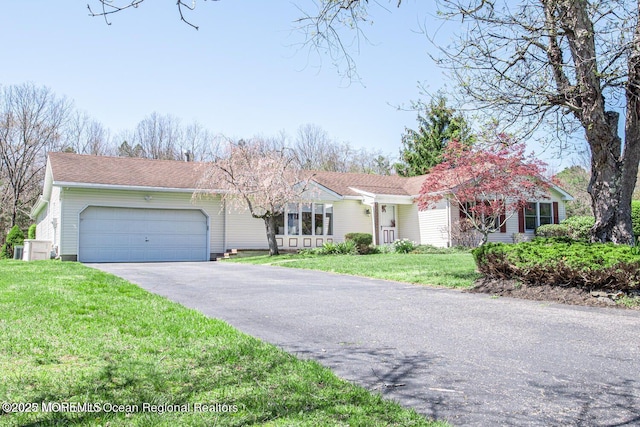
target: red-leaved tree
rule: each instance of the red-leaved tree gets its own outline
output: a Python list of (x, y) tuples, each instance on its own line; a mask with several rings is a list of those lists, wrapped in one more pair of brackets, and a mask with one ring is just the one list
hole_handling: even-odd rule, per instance
[(499, 231), (513, 215), (525, 206), (528, 201), (546, 197), (550, 185), (542, 176), (545, 166), (541, 161), (525, 154), (525, 145), (521, 143), (513, 143), (503, 135), (500, 142), (487, 147), (471, 146), (452, 140), (443, 152), (443, 162), (432, 168), (422, 185), (418, 201), (419, 209), (424, 210), (431, 208), (444, 198), (448, 198), (454, 206), (458, 206), (465, 218), (465, 222), (482, 235), (481, 244), (487, 243), (489, 234)]
[(239, 209), (248, 210), (254, 218), (264, 220), (270, 255), (279, 255), (276, 237), (276, 217), (283, 212), (287, 203), (296, 203), (301, 202), (309, 187), (309, 174), (303, 175), (297, 167), (292, 154), (286, 148), (278, 147), (267, 141), (257, 139), (249, 141), (230, 142), (217, 159), (206, 166), (199, 184), (199, 189), (193, 196), (200, 196), (204, 194), (221, 194), (222, 199), (229, 205)]

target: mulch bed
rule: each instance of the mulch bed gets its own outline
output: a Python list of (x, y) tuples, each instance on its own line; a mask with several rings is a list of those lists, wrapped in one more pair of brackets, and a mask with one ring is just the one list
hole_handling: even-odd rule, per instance
[[(466, 291), (472, 293), (479, 293), (532, 300), (554, 302), (575, 305), (602, 307), (610, 307), (629, 308), (624, 305), (616, 302), (616, 295), (605, 292), (591, 292), (588, 290), (572, 287), (568, 287), (548, 285), (536, 285), (534, 286), (520, 283), (514, 280), (482, 278), (475, 282), (474, 287)], [(640, 310), (637, 306), (631, 309)]]

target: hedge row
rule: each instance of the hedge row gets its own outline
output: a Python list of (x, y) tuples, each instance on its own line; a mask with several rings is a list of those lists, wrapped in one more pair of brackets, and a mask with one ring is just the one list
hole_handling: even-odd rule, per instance
[(533, 285), (545, 284), (576, 287), (589, 289), (620, 290), (638, 289), (640, 285), (640, 255), (637, 248), (609, 243), (603, 244), (591, 244), (563, 239), (550, 238), (516, 244), (488, 243), (472, 251), (479, 271), (489, 278), (514, 279)]

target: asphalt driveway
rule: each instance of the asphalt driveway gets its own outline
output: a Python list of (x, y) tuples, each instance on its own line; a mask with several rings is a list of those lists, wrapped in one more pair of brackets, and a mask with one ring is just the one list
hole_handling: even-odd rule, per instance
[(384, 395), (431, 417), (449, 420), (453, 425), (486, 426), (492, 425), (543, 426), (607, 426), (640, 425), (640, 312), (617, 309), (586, 308), (502, 298), (495, 299), (484, 295), (304, 270), (225, 263), (154, 263), (150, 264), (94, 264), (90, 266), (116, 274), (148, 290), (225, 321), (248, 334), (261, 338), (303, 358), (312, 358), (329, 367), (340, 376)]

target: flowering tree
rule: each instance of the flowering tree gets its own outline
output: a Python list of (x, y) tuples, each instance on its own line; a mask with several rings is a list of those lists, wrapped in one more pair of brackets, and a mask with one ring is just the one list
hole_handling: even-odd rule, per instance
[(444, 161), (432, 168), (422, 185), (418, 201), (419, 209), (424, 210), (431, 207), (444, 198), (448, 198), (458, 206), (466, 224), (479, 232), (482, 236), (481, 244), (486, 243), (489, 234), (499, 231), (505, 226), (508, 219), (525, 206), (527, 201), (545, 196), (550, 184), (540, 176), (544, 170), (544, 164), (531, 156), (525, 156), (525, 145), (521, 143), (510, 144), (510, 139), (503, 136), (500, 143), (485, 147), (471, 146), (452, 140), (443, 152)]
[(222, 200), (239, 209), (249, 210), (253, 218), (264, 219), (270, 255), (279, 255), (276, 237), (276, 217), (283, 212), (287, 203), (301, 202), (303, 194), (308, 191), (309, 176), (304, 176), (295, 165), (294, 159), (287, 150), (281, 147), (276, 147), (264, 140), (247, 141), (230, 142), (220, 157), (206, 166), (199, 184), (199, 189), (194, 196), (205, 194), (215, 194), (222, 189)]

